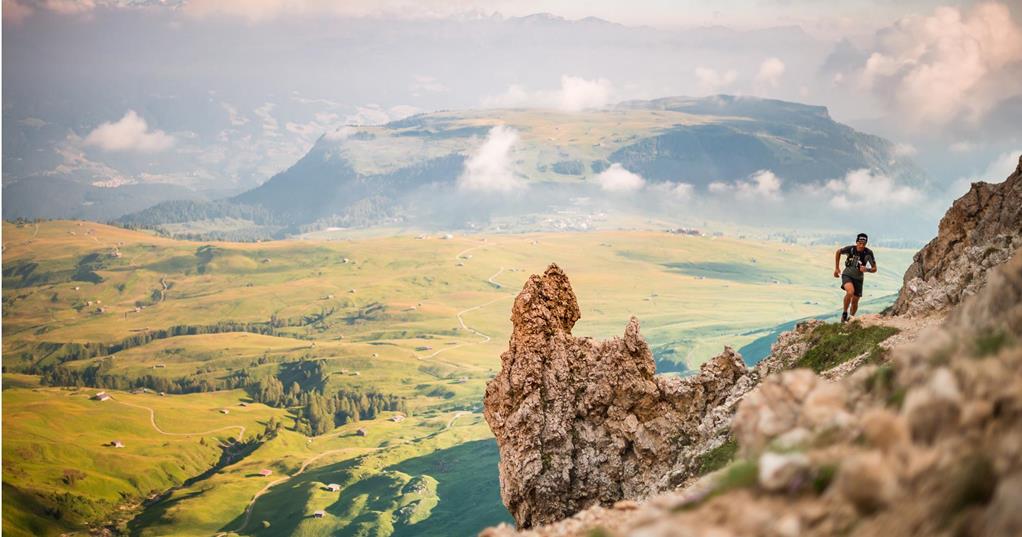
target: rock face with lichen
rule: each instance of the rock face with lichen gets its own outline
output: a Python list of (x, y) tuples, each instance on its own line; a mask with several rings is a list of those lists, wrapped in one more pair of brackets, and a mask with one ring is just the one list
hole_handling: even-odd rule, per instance
[(532, 275), (515, 301), (512, 312), (513, 330), (508, 349), (501, 357), (502, 371), (486, 386), (485, 417), (496, 437), (500, 451), (501, 496), (520, 528), (554, 522), (592, 505), (610, 505), (619, 500), (641, 498), (675, 485), (691, 475), (691, 456), (709, 441), (719, 443), (722, 431), (726, 435), (733, 407), (754, 384), (740, 356), (730, 349), (703, 365), (698, 375), (688, 378), (656, 377), (654, 360), (634, 317), (627, 324), (623, 337), (600, 341), (572, 336), (571, 331), (581, 312), (568, 279), (560, 268), (552, 264), (543, 275)]
[(915, 315), (944, 310), (961, 302), (966, 297), (974, 294), (985, 285), (988, 269), (1006, 262), (1022, 244), (1022, 157), (1018, 167), (1004, 182), (996, 184), (981, 182), (973, 183), (968, 193), (956, 200), (940, 222), (937, 236), (914, 256), (914, 261), (905, 273), (904, 284), (892, 309), (893, 313), (899, 315)]

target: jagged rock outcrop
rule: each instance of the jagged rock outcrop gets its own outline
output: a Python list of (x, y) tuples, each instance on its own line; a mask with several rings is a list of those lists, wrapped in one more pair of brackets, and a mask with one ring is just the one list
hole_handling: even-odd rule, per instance
[[(864, 366), (838, 383), (828, 382), (807, 370), (791, 370), (772, 375), (742, 401), (733, 425), (743, 459), (685, 489), (649, 498), (642, 503), (622, 502), (608, 508), (592, 507), (558, 523), (519, 534), (532, 536), (639, 535), (650, 537), (718, 535), (760, 537), (793, 536), (961, 536), (968, 537), (1022, 535), (1022, 251), (1004, 265), (991, 270), (987, 285), (952, 311), (943, 324), (913, 340), (893, 348), (889, 364)], [(506, 526), (486, 530), (485, 537), (503, 537), (518, 533)]]
[(915, 315), (944, 310), (961, 302), (966, 297), (974, 294), (985, 285), (988, 269), (1006, 262), (1022, 244), (1022, 156), (1017, 168), (1004, 182), (997, 184), (981, 182), (973, 183), (969, 192), (954, 202), (939, 224), (938, 235), (916, 254), (904, 277), (904, 284), (892, 309), (893, 313), (899, 315)]
[(486, 419), (496, 437), (500, 451), (501, 498), (521, 528), (557, 521), (591, 505), (610, 505), (624, 498), (641, 498), (682, 482), (692, 473), (691, 456), (727, 434), (733, 408), (754, 383), (740, 356), (729, 348), (702, 366), (698, 374), (690, 378), (655, 377), (655, 362), (634, 318), (629, 321), (623, 337), (602, 341), (575, 337), (570, 333), (581, 312), (566, 274), (554, 264), (542, 275), (532, 275), (516, 299), (512, 311), (513, 332), (498, 375), (487, 384), (484, 402)]

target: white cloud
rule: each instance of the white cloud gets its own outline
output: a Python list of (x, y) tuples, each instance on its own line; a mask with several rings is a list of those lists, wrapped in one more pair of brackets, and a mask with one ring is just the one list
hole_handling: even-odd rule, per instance
[(500, 94), (484, 97), (482, 103), (483, 106), (489, 108), (510, 108), (527, 106), (532, 104), (533, 96), (524, 86), (517, 84), (512, 84), (506, 91)]
[(40, 128), (43, 126), (47, 125), (47, 122), (41, 119), (33, 117), (27, 117), (22, 119), (18, 120), (18, 124), (19, 124), (34, 128)]
[(694, 194), (694, 185), (682, 182), (664, 182), (651, 185), (647, 188), (658, 195), (665, 195), (678, 200), (687, 200), (692, 198)]
[(16, 24), (20, 23), (35, 13), (36, 8), (62, 15), (74, 15), (92, 12), (97, 6), (96, 0), (37, 0), (33, 1), (13, 0), (2, 0), (3, 21)]
[(1013, 172), (1018, 164), (1020, 155), (1022, 155), (1022, 148), (1013, 151), (1009, 151), (999, 155), (991, 162), (988, 165), (984, 171), (960, 178), (951, 183), (947, 189), (947, 193), (952, 199), (956, 199), (970, 190), (971, 183), (979, 181), (997, 183), (1002, 181)]
[(922, 194), (919, 190), (906, 186), (900, 186), (891, 178), (885, 175), (873, 172), (867, 169), (859, 169), (848, 172), (843, 179), (835, 179), (827, 182), (824, 187), (831, 197), (829, 202), (831, 206), (841, 209), (864, 208), (870, 208), (882, 206), (906, 206), (922, 200)]
[(239, 113), (238, 109), (234, 106), (226, 102), (221, 104), (224, 109), (228, 114), (229, 123), (234, 126), (241, 126), (247, 124), (249, 120)]
[(340, 119), (337, 114), (329, 113), (317, 113), (313, 122), (304, 125), (289, 123), (287, 127), (289, 131), (305, 133), (316, 132), (323, 132), (326, 139), (332, 141), (342, 141), (358, 131), (357, 126), (370, 126), (381, 125), (408, 117), (423, 112), (419, 108), (408, 105), (397, 105), (387, 109), (375, 104), (370, 104), (363, 106), (358, 106), (353, 113), (344, 117), (342, 126), (334, 127), (330, 126)]
[(345, 117), (345, 124), (363, 126), (380, 125), (414, 115), (423, 111), (416, 107), (408, 105), (398, 105), (387, 109), (375, 104), (356, 107), (355, 112)]
[(290, 95), (290, 99), (296, 102), (307, 105), (315, 105), (318, 107), (324, 107), (332, 109), (339, 108), (343, 105), (339, 103), (325, 98), (311, 98), (301, 95), (298, 91), (293, 91)]
[(992, 161), (978, 179), (984, 181), (995, 183), (1001, 182), (1007, 178), (1015, 170), (1019, 163), (1019, 159), (1022, 154), (1022, 149), (1018, 149), (1001, 154)]
[(909, 143), (896, 143), (893, 149), (893, 153), (895, 156), (908, 157), (916, 155), (918, 152), (917, 148), (913, 145)]
[(611, 91), (611, 83), (605, 79), (587, 80), (580, 77), (562, 76), (560, 96), (558, 96), (559, 104), (558, 108), (567, 111), (575, 111), (592, 108), (601, 108), (608, 104)]
[(324, 135), (327, 140), (334, 141), (344, 140), (359, 130), (350, 126), (342, 126), (328, 131)]
[(782, 198), (781, 186), (784, 181), (769, 170), (760, 170), (751, 175), (748, 180), (741, 180), (730, 183), (718, 181), (708, 184), (708, 192), (716, 194), (735, 193), (740, 199), (750, 199), (776, 201)]
[(410, 89), (413, 96), (418, 96), (424, 93), (443, 93), (449, 91), (448, 87), (433, 76), (417, 75), (413, 79)]
[(602, 190), (609, 192), (627, 192), (640, 190), (645, 184), (645, 180), (639, 175), (626, 170), (620, 163), (615, 163), (595, 177)]
[(329, 112), (315, 112), (314, 117), (316, 122), (324, 124), (328, 124), (336, 122), (340, 118), (337, 114)]
[(306, 138), (318, 136), (323, 133), (323, 129), (318, 123), (314, 122), (307, 123), (305, 124), (293, 122), (287, 122), (285, 125), (285, 130), (292, 133)]
[(737, 80), (738, 74), (736, 70), (731, 69), (724, 72), (719, 72), (712, 68), (704, 67), (700, 66), (695, 69), (694, 73), (697, 80), (700, 91), (707, 94), (715, 94), (730, 86)]
[(708, 191), (715, 194), (720, 194), (729, 192), (733, 190), (733, 187), (727, 183), (718, 181), (708, 183)]
[(937, 7), (930, 16), (904, 18), (879, 33), (860, 72), (861, 84), (885, 100), (915, 126), (942, 125), (961, 118), (970, 121), (978, 121), (998, 103), (1007, 98), (1019, 94), (1017, 79), (1018, 62), (1022, 61), (1022, 29), (1015, 23), (1008, 6), (998, 3), (982, 3), (966, 11), (953, 7)]
[(748, 197), (775, 199), (780, 199), (780, 193), (782, 180), (769, 170), (760, 170), (751, 176), (751, 181), (740, 181), (736, 183), (739, 194)]
[(388, 114), (390, 118), (390, 121), (394, 121), (406, 118), (423, 112), (423, 110), (417, 107), (409, 105), (397, 105), (388, 109)]
[(93, 0), (43, 0), (39, 3), (42, 7), (52, 12), (64, 15), (72, 15), (91, 11), (96, 8), (96, 2)]
[(30, 4), (20, 2), (19, 0), (3, 0), (2, 5), (2, 17), (3, 21), (18, 24), (32, 15), (34, 11)]
[(455, 2), (449, 6), (436, 2), (409, 2), (405, 0), (344, 1), (330, 0), (189, 0), (183, 4), (182, 9), (186, 15), (197, 18), (224, 17), (238, 17), (253, 23), (268, 21), (277, 18), (289, 16), (302, 16), (311, 17), (327, 15), (341, 17), (372, 17), (433, 18), (452, 15), (464, 9), (462, 2)]
[(257, 108), (253, 112), (258, 118), (262, 120), (262, 128), (265, 136), (274, 137), (278, 136), (278, 122), (272, 114), (272, 111), (277, 105), (268, 102)]
[(967, 141), (959, 141), (951, 144), (949, 148), (952, 152), (959, 153), (965, 153), (973, 151), (976, 147), (974, 143)]
[(772, 57), (763, 61), (760, 66), (759, 71), (756, 77), (756, 81), (760, 83), (774, 88), (778, 87), (781, 77), (784, 73), (786, 68), (783, 61), (776, 57)]
[(162, 151), (171, 147), (175, 141), (173, 137), (160, 130), (150, 130), (145, 120), (130, 109), (121, 119), (113, 123), (107, 122), (102, 124), (88, 134), (84, 141), (85, 145), (93, 145), (107, 151), (123, 151), (156, 152)]
[(514, 129), (504, 126), (496, 126), (490, 130), (485, 140), (466, 161), (462, 175), (458, 179), (458, 187), (466, 190), (498, 192), (506, 192), (526, 186), (523, 182), (515, 176), (513, 166), (513, 150), (519, 139), (519, 135)]
[(577, 111), (588, 109), (605, 107), (609, 104), (613, 93), (613, 86), (607, 79), (601, 78), (591, 80), (564, 74), (561, 78), (561, 87), (557, 90), (546, 90), (530, 91), (522, 85), (514, 84), (501, 94), (485, 97), (482, 102), (483, 106), (489, 108), (537, 107), (550, 108), (566, 111)]

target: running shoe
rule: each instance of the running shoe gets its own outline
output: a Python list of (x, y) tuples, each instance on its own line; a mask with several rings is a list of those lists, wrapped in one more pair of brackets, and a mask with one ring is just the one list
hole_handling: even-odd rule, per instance
[(841, 319), (841, 323), (844, 323), (848, 321), (849, 320), (849, 316), (847, 312), (843, 312), (842, 315)]

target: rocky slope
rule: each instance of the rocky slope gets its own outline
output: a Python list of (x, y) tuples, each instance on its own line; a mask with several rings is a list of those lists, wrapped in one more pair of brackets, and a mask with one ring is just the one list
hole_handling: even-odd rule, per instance
[[(888, 365), (866, 365), (836, 384), (806, 370), (796, 369), (770, 376), (743, 400), (731, 426), (740, 447), (740, 459), (724, 470), (707, 476), (691, 486), (639, 502), (619, 502), (609, 507), (592, 507), (558, 523), (521, 533), (525, 535), (616, 535), (671, 536), (920, 535), (1003, 536), (1022, 534), (1022, 344), (1022, 254), (1016, 254), (1011, 261), (991, 272), (988, 285), (957, 308), (941, 326), (929, 329), (922, 337), (894, 348)], [(483, 533), (491, 537), (517, 533), (505, 525)]]
[[(745, 368), (741, 355), (727, 347), (691, 377), (654, 376), (655, 364), (635, 318), (628, 323), (623, 337), (601, 342), (571, 336), (571, 329), (581, 314), (567, 275), (554, 264), (542, 275), (532, 275), (517, 298), (512, 311), (513, 332), (508, 351), (502, 355), (502, 370), (488, 385), (484, 401), (486, 418), (498, 441), (501, 454), (500, 470), (502, 499), (521, 528), (554, 522), (593, 505), (609, 506), (623, 499), (638, 499), (688, 483), (701, 472), (702, 460), (732, 440), (731, 423), (740, 402), (763, 378), (792, 368), (810, 348), (812, 331), (825, 323), (807, 320), (779, 337), (768, 357), (752, 368)], [(829, 379), (846, 376), (851, 369), (839, 367), (825, 373)]]
[[(544, 277), (534, 276), (515, 304), (515, 334), (534, 335), (512, 340), (502, 371), (487, 394), (487, 416), (493, 428), (492, 413), (530, 407), (507, 403), (512, 394), (533, 393), (532, 409), (543, 409), (538, 425), (511, 433), (494, 429), (502, 449), (501, 485), (511, 484), (504, 497), (522, 528), (590, 504), (568, 519), (521, 532), (526, 535), (818, 535), (930, 535), (993, 536), (1022, 534), (1022, 252), (1016, 252), (1020, 230), (1022, 161), (1014, 174), (1002, 185), (978, 184), (952, 207), (941, 223), (941, 234), (917, 255), (892, 316), (864, 319), (866, 323), (897, 327), (903, 331), (880, 345), (878, 356), (860, 355), (820, 374), (795, 368), (813, 345), (820, 322), (803, 323), (779, 339), (770, 356), (751, 371), (729, 373), (735, 384), (712, 384), (723, 391), (690, 390), (701, 395), (677, 406), (663, 380), (652, 376), (652, 364), (636, 380), (624, 374), (645, 349), (633, 318), (625, 339), (597, 344), (569, 336), (578, 311), (566, 279), (556, 269), (557, 293), (543, 289)], [(546, 406), (546, 393), (571, 393), (569, 385), (616, 394), (621, 386), (642, 386), (643, 380), (651, 384), (622, 401), (653, 401), (656, 409), (671, 409), (670, 424), (700, 421), (704, 426), (662, 446), (660, 457), (634, 457), (629, 464), (650, 464), (657, 473), (668, 467), (674, 479), (655, 480), (645, 467), (622, 466), (612, 451), (591, 451), (606, 444), (588, 444), (584, 461), (607, 463), (599, 475), (629, 481), (620, 495), (594, 495), (583, 477), (597, 465), (577, 465), (574, 450), (563, 467), (542, 456), (552, 445), (556, 451), (571, 443), (543, 443), (551, 431), (588, 430), (608, 416)], [(731, 436), (738, 443), (738, 457), (726, 468), (694, 480), (696, 459)], [(543, 461), (542, 472), (524, 472), (502, 466), (527, 452)], [(552, 330), (522, 320), (567, 310)], [(588, 377), (595, 357), (611, 377)], [(504, 525), (483, 532), (490, 537), (517, 534)], [(541, 386), (522, 391), (524, 378), (542, 378)], [(542, 375), (548, 362), (567, 374)], [(676, 483), (683, 484), (667, 493), (648, 496)], [(558, 476), (557, 487), (548, 488), (547, 476)], [(571, 424), (568, 429), (544, 428), (546, 424)], [(660, 414), (642, 414), (644, 420), (655, 423)], [(519, 385), (506, 384), (518, 369)], [(568, 361), (571, 356), (586, 357), (577, 364)], [(942, 255), (956, 260), (939, 265)], [(703, 402), (725, 401), (715, 408)], [(713, 368), (730, 354), (715, 358)], [(540, 514), (520, 519), (518, 513)]]
[(996, 184), (981, 182), (973, 183), (968, 193), (956, 200), (940, 222), (937, 236), (915, 255), (913, 263), (906, 272), (903, 287), (892, 310), (897, 315), (919, 315), (948, 309), (984, 286), (988, 269), (1003, 263), (1022, 245), (1022, 156), (1018, 167), (1004, 182)]

